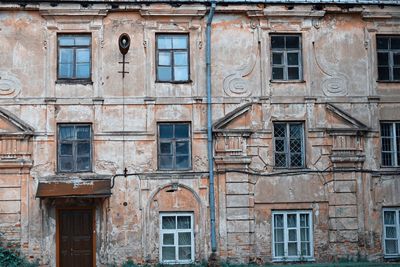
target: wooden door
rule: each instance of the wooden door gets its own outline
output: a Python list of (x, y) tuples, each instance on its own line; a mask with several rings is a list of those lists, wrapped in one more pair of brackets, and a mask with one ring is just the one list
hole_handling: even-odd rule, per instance
[(59, 229), (58, 238), (58, 254), (59, 260), (58, 258), (59, 267), (87, 267), (94, 266), (94, 251), (93, 210), (91, 209), (59, 209), (58, 231)]

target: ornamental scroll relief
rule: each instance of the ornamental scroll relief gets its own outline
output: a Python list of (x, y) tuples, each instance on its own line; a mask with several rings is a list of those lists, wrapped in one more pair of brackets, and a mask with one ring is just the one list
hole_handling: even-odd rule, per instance
[[(336, 57), (334, 52), (327, 53), (327, 51), (337, 51), (338, 45), (337, 43), (332, 37), (325, 33), (317, 42), (313, 42), (313, 52), (316, 65), (325, 76), (321, 82), (321, 88), (325, 96), (344, 96), (348, 94), (348, 77), (343, 73), (338, 70), (340, 62), (340, 60)], [(324, 49), (320, 48), (323, 47)]]
[(223, 87), (225, 92), (228, 96), (235, 97), (245, 97), (249, 96), (253, 93), (248, 81), (246, 77), (250, 75), (254, 69), (259, 52), (258, 45), (258, 35), (257, 26), (253, 21), (250, 26), (253, 30), (253, 35), (252, 48), (248, 59), (246, 63), (237, 68), (233, 73), (225, 77), (223, 81)]
[(1, 71), (0, 72), (0, 98), (13, 98), (19, 95), (19, 94), (21, 90), (21, 84), (19, 79), (13, 74), (9, 72)]

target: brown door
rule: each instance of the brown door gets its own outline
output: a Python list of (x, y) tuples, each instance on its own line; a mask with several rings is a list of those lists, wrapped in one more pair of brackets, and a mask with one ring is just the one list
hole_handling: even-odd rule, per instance
[(59, 210), (59, 254), (58, 252), (59, 260), (59, 267), (89, 267), (93, 266), (93, 254), (94, 256), (93, 248), (93, 209), (74, 209), (62, 210)]

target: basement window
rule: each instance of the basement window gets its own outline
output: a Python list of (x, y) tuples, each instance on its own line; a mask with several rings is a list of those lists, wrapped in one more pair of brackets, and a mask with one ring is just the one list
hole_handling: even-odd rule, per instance
[(301, 48), (301, 35), (295, 34), (272, 34), (271, 37), (271, 54), (272, 76), (272, 81), (298, 81), (302, 79)]
[(377, 36), (377, 51), (378, 73), (378, 81), (393, 82), (400, 82), (400, 36)]
[(384, 225), (383, 233), (383, 237), (384, 241), (383, 243), (384, 249), (384, 253), (385, 257), (390, 258), (396, 258), (400, 257), (400, 208), (384, 208), (383, 211), (383, 227)]
[(288, 261), (309, 260), (313, 260), (313, 238), (312, 215), (312, 211), (273, 211), (272, 216), (273, 220), (272, 227), (272, 236), (273, 242), (272, 246), (273, 258), (276, 261)]
[(387, 167), (400, 167), (400, 122), (385, 122), (381, 124), (381, 148), (382, 166)]
[(275, 154), (274, 152), (275, 160), (275, 167), (280, 168), (299, 168), (304, 167), (304, 160), (305, 156), (304, 149), (304, 127), (303, 123), (297, 122), (284, 123), (282, 122), (275, 122), (274, 125), (274, 144)]
[(168, 264), (191, 264), (194, 260), (194, 243), (193, 220), (193, 213), (160, 213), (160, 262)]

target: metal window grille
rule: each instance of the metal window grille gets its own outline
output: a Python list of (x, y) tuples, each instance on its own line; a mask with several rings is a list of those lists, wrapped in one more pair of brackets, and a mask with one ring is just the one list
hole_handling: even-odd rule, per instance
[(273, 256), (274, 260), (290, 260), (309, 259), (313, 259), (313, 242), (312, 211), (273, 211), (272, 218), (272, 238), (273, 242), (272, 246)]
[(378, 72), (378, 80), (383, 81), (400, 81), (400, 36), (377, 36), (377, 50)]
[(194, 248), (193, 213), (160, 213), (160, 263), (177, 264), (191, 264), (194, 260)]
[(385, 257), (400, 257), (400, 208), (384, 208), (383, 211), (383, 238), (384, 240), (383, 245), (384, 253)]
[(272, 80), (302, 80), (302, 70), (301, 39), (300, 35), (282, 35), (271, 35), (271, 54), (272, 76)]
[(395, 167), (400, 166), (400, 122), (388, 122), (384, 123), (381, 123), (381, 154), (382, 166), (390, 166)]
[(160, 170), (174, 170), (191, 169), (191, 148), (190, 123), (160, 123), (158, 126), (159, 135), (158, 154), (158, 165)]
[(274, 123), (274, 134), (275, 156), (275, 167), (298, 168), (304, 166), (304, 130), (303, 123)]
[(91, 75), (91, 35), (69, 35), (63, 34), (58, 36), (58, 80), (86, 80), (90, 79)]
[(188, 39), (189, 39), (187, 34), (158, 34), (156, 39), (157, 39), (157, 49), (156, 53), (157, 65), (157, 81), (162, 82), (185, 82), (189, 81), (189, 48)]
[(61, 125), (58, 125), (58, 172), (86, 172), (91, 171), (92, 145), (91, 128), (91, 125), (75, 124), (77, 125), (69, 124), (65, 124)]

